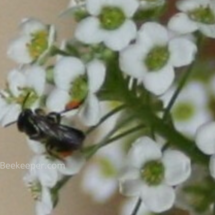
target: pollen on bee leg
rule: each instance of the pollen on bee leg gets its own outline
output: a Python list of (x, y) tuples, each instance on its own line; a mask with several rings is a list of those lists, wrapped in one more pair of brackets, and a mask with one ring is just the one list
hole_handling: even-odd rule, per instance
[(79, 107), (81, 103), (80, 101), (72, 101), (66, 104), (66, 110), (70, 110), (75, 109)]
[(63, 152), (59, 152), (59, 157), (61, 158), (65, 158), (72, 155), (73, 151), (65, 151)]

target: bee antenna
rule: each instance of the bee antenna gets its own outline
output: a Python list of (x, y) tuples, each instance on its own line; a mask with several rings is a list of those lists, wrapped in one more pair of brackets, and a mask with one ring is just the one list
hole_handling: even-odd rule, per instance
[(7, 124), (4, 126), (5, 128), (10, 126), (18, 122), (16, 121), (12, 121), (14, 122), (11, 122)]
[(31, 93), (30, 92), (28, 93), (27, 94), (24, 99), (22, 105), (22, 110), (23, 110), (28, 99)]

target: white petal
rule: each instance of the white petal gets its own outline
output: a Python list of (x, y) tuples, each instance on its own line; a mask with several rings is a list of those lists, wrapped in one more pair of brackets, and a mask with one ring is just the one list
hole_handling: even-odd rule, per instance
[(153, 22), (148, 22), (144, 24), (140, 28), (138, 36), (138, 40), (142, 41), (145, 40), (146, 36), (147, 36), (150, 41), (155, 45), (162, 46), (167, 44), (169, 39), (168, 33), (167, 29), (163, 26), (157, 23)]
[(103, 7), (107, 6), (107, 1), (105, 0), (89, 0), (87, 1), (86, 2), (86, 6), (87, 10), (91, 15), (98, 16), (100, 13)]
[(92, 93), (96, 93), (101, 87), (104, 82), (105, 78), (106, 70), (106, 68), (103, 62), (99, 60), (92, 60), (87, 66), (88, 83), (89, 91)]
[(67, 157), (64, 159), (64, 163), (63, 167), (58, 170), (63, 174), (68, 175), (73, 175), (78, 173), (81, 169), (85, 163), (85, 159), (83, 155), (79, 154), (74, 154), (71, 156)]
[(170, 65), (165, 66), (165, 67), (158, 71), (152, 71), (147, 73), (144, 77), (144, 85), (147, 90), (155, 94), (156, 95), (160, 95), (166, 92), (170, 87), (173, 83), (175, 76), (174, 70), (172, 66)]
[(215, 179), (215, 155), (214, 155), (212, 156), (211, 156), (209, 164), (209, 168), (211, 176)]
[(129, 20), (128, 20), (124, 22), (124, 24), (117, 29), (112, 31), (107, 31), (107, 36), (104, 40), (105, 45), (109, 48), (115, 51), (119, 51), (125, 48), (136, 36), (137, 30), (136, 26), (133, 21)]
[(48, 187), (53, 188), (56, 184), (58, 180), (59, 176), (58, 175), (58, 170), (56, 165), (55, 167), (55, 163), (50, 161), (45, 155), (40, 155), (42, 156), (37, 156), (35, 162), (37, 165), (35, 170), (33, 170), (38, 172), (38, 177), (42, 185)]
[(98, 19), (94, 17), (90, 17), (88, 18), (87, 18), (78, 23), (78, 24), (75, 31), (75, 38), (80, 41), (86, 44), (97, 44), (103, 41), (105, 37), (105, 32), (101, 29), (100, 28), (100, 23)]
[(208, 5), (210, 1), (211, 0), (181, 0), (183, 1), (178, 1), (176, 5), (179, 10), (186, 12), (188, 12), (198, 8), (202, 6), (204, 7)]
[(54, 79), (57, 86), (61, 89), (65, 90), (69, 90), (71, 86), (70, 86), (72, 81), (80, 75), (82, 75), (86, 72), (85, 71), (84, 65), (80, 59), (73, 57), (63, 57), (65, 58), (61, 58), (57, 63), (54, 69)]
[(16, 121), (21, 111), (21, 106), (17, 104), (11, 104), (9, 108), (5, 115), (2, 119), (1, 124), (3, 127), (7, 125), (8, 124), (12, 123), (12, 122)]
[(204, 35), (211, 38), (215, 38), (215, 24), (209, 25), (203, 24), (199, 24), (199, 29), (202, 33)]
[(66, 105), (69, 101), (70, 100), (70, 96), (67, 91), (65, 91), (57, 88), (53, 90), (50, 94), (46, 100), (46, 105), (50, 111), (59, 112), (63, 111), (64, 110), (65, 110)]
[(147, 70), (143, 62), (144, 56), (146, 54), (145, 51), (145, 47), (140, 43), (138, 43), (134, 45), (131, 45), (127, 48), (121, 51), (120, 53), (120, 57), (119, 61), (121, 70), (127, 74), (131, 76), (142, 80)]
[(50, 190), (48, 188), (44, 187), (42, 187), (41, 200), (39, 201), (37, 201), (36, 206), (36, 211), (37, 215), (44, 215), (51, 214), (53, 207), (53, 206)]
[(197, 30), (198, 28), (198, 27), (197, 23), (193, 21), (189, 18), (187, 14), (182, 13), (178, 13), (171, 18), (168, 23), (168, 28), (172, 30), (173, 31), (177, 32), (181, 34), (186, 34), (191, 33)]
[(175, 200), (175, 196), (174, 189), (171, 187), (165, 185), (149, 186), (145, 185), (142, 189), (141, 197), (147, 208), (153, 212), (158, 213), (160, 213), (169, 209), (173, 206)]
[(9, 57), (18, 63), (22, 64), (26, 64), (32, 62), (32, 60), (33, 60), (28, 51), (26, 47), (27, 44), (29, 43), (30, 39), (28, 36), (22, 36), (12, 41), (11, 42), (8, 49), (7, 53), (8, 57)]
[(39, 66), (33, 66), (26, 70), (27, 79), (27, 83), (29, 87), (34, 89), (36, 92), (38, 96), (42, 96), (43, 92), (44, 94), (46, 80), (46, 76), (44, 68), (43, 68)]
[(97, 97), (93, 94), (89, 94), (87, 99), (84, 104), (84, 105), (81, 109), (79, 114), (80, 116), (80, 118), (85, 125), (90, 126), (96, 125), (99, 121), (101, 117), (101, 113), (99, 101)]
[[(128, 17), (132, 17), (137, 10), (139, 5), (139, 2), (136, 0), (126, 0), (126, 5), (124, 1), (125, 0), (118, 0), (118, 3), (120, 7), (124, 12), (127, 18)], [(116, 0), (115, 2), (117, 2)]]
[(5, 102), (4, 99), (3, 100), (0, 96), (0, 121), (1, 121), (10, 109), (10, 105)]
[[(103, 203), (110, 199), (116, 191), (118, 187), (116, 186), (118, 185), (116, 179), (114, 178), (107, 178), (105, 177), (97, 164), (98, 163), (94, 163), (89, 166), (88, 167), (84, 173), (83, 181), (82, 182), (82, 189), (93, 197), (94, 200), (100, 203)], [(105, 183), (105, 187), (104, 185)]]
[(137, 168), (142, 168), (144, 164), (148, 161), (160, 159), (161, 157), (161, 151), (159, 147), (153, 140), (148, 137), (144, 136), (146, 137), (142, 137), (136, 140), (132, 146), (132, 147), (129, 152), (127, 162), (128, 160), (129, 165), (131, 165)]
[(9, 85), (9, 88), (12, 93), (15, 97), (18, 97), (20, 95), (21, 89), (22, 88), (26, 86), (27, 82), (26, 78), (23, 73), (18, 70), (15, 69), (13, 70), (8, 74), (7, 81)]
[(141, 180), (135, 179), (137, 180), (130, 180), (124, 181), (122, 182), (121, 180), (120, 185), (120, 193), (121, 193), (126, 196), (132, 197), (139, 196), (141, 192), (141, 189), (143, 184)]
[(179, 67), (184, 66), (189, 64), (195, 59), (195, 55), (197, 51), (197, 48), (195, 44), (189, 40), (181, 38), (175, 38), (170, 41), (169, 46), (170, 56), (170, 60), (173, 66), (175, 67)]
[(119, 180), (120, 188), (120, 192), (126, 196), (139, 196), (140, 194), (142, 183), (142, 182), (140, 179), (140, 170), (136, 168), (131, 167), (127, 167), (120, 173)]
[(38, 154), (42, 154), (46, 152), (46, 148), (45, 148), (44, 144), (41, 143), (41, 142), (29, 139), (30, 138), (27, 138), (27, 142), (30, 148), (34, 153)]
[(191, 163), (189, 157), (186, 156), (186, 155), (179, 151), (175, 150), (168, 150), (164, 152), (162, 160), (165, 167), (165, 183), (166, 183), (171, 186), (174, 186), (178, 184), (183, 182), (188, 179), (188, 178), (191, 174)]
[(215, 154), (215, 122), (210, 122), (212, 123), (203, 124), (205, 125), (200, 126), (196, 133), (196, 144), (199, 149), (204, 153), (208, 155), (210, 155)]
[[(138, 199), (139, 198), (127, 198), (129, 199), (124, 202), (120, 211), (121, 211), (120, 215), (131, 215), (137, 203)], [(137, 213), (137, 215), (152, 215), (150, 211), (147, 208), (143, 202), (142, 202)]]
[(21, 24), (20, 27), (23, 34), (30, 35), (33, 33), (43, 30), (47, 29), (46, 28), (46, 24), (45, 26), (43, 23), (36, 19), (30, 18), (26, 18), (28, 19), (24, 19)]

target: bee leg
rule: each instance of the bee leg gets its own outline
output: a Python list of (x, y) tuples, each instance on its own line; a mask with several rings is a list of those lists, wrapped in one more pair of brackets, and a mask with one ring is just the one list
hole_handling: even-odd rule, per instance
[(60, 114), (59, 114), (55, 112), (52, 112), (48, 114), (47, 117), (47, 118), (49, 121), (50, 122), (54, 124), (60, 124), (61, 118)]

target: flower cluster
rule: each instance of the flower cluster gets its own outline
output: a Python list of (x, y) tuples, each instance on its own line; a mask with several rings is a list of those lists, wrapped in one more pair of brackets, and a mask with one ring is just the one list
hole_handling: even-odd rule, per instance
[[(116, 193), (117, 187), (124, 196), (132, 197), (121, 210), (121, 214), (147, 214), (162, 213), (172, 208), (177, 201), (177, 187), (181, 187), (191, 174), (191, 161), (197, 165), (207, 166), (209, 160), (209, 172), (215, 179), (215, 155), (214, 92), (214, 79), (211, 74), (196, 75), (190, 82), (191, 72), (198, 69), (202, 73), (208, 70), (201, 58), (201, 38), (215, 38), (215, 0), (177, 0), (176, 7), (180, 11), (167, 20), (162, 18), (169, 0), (73, 0), (65, 11), (61, 12), (61, 17), (72, 16), (77, 22), (74, 31), (74, 38), (63, 41), (61, 46), (56, 42), (57, 31), (53, 25), (47, 25), (36, 19), (29, 18), (22, 21), (18, 37), (10, 42), (7, 55), (20, 65), (8, 73), (5, 89), (0, 91), (0, 123), (4, 127), (17, 122), (19, 132), (27, 134), (27, 143), (34, 153), (31, 166), (40, 166), (40, 168), (32, 168), (26, 173), (24, 180), (36, 202), (36, 215), (50, 215), (58, 201), (58, 192), (70, 178), (79, 172), (85, 163), (96, 154), (83, 175), (82, 185), (85, 192), (90, 193), (96, 202), (105, 202)], [(213, 190), (208, 189), (202, 193), (209, 196)], [(205, 208), (213, 203), (211, 199), (207, 199)], [(132, 213), (131, 206), (135, 208)], [(134, 207), (134, 199), (137, 203)]]

